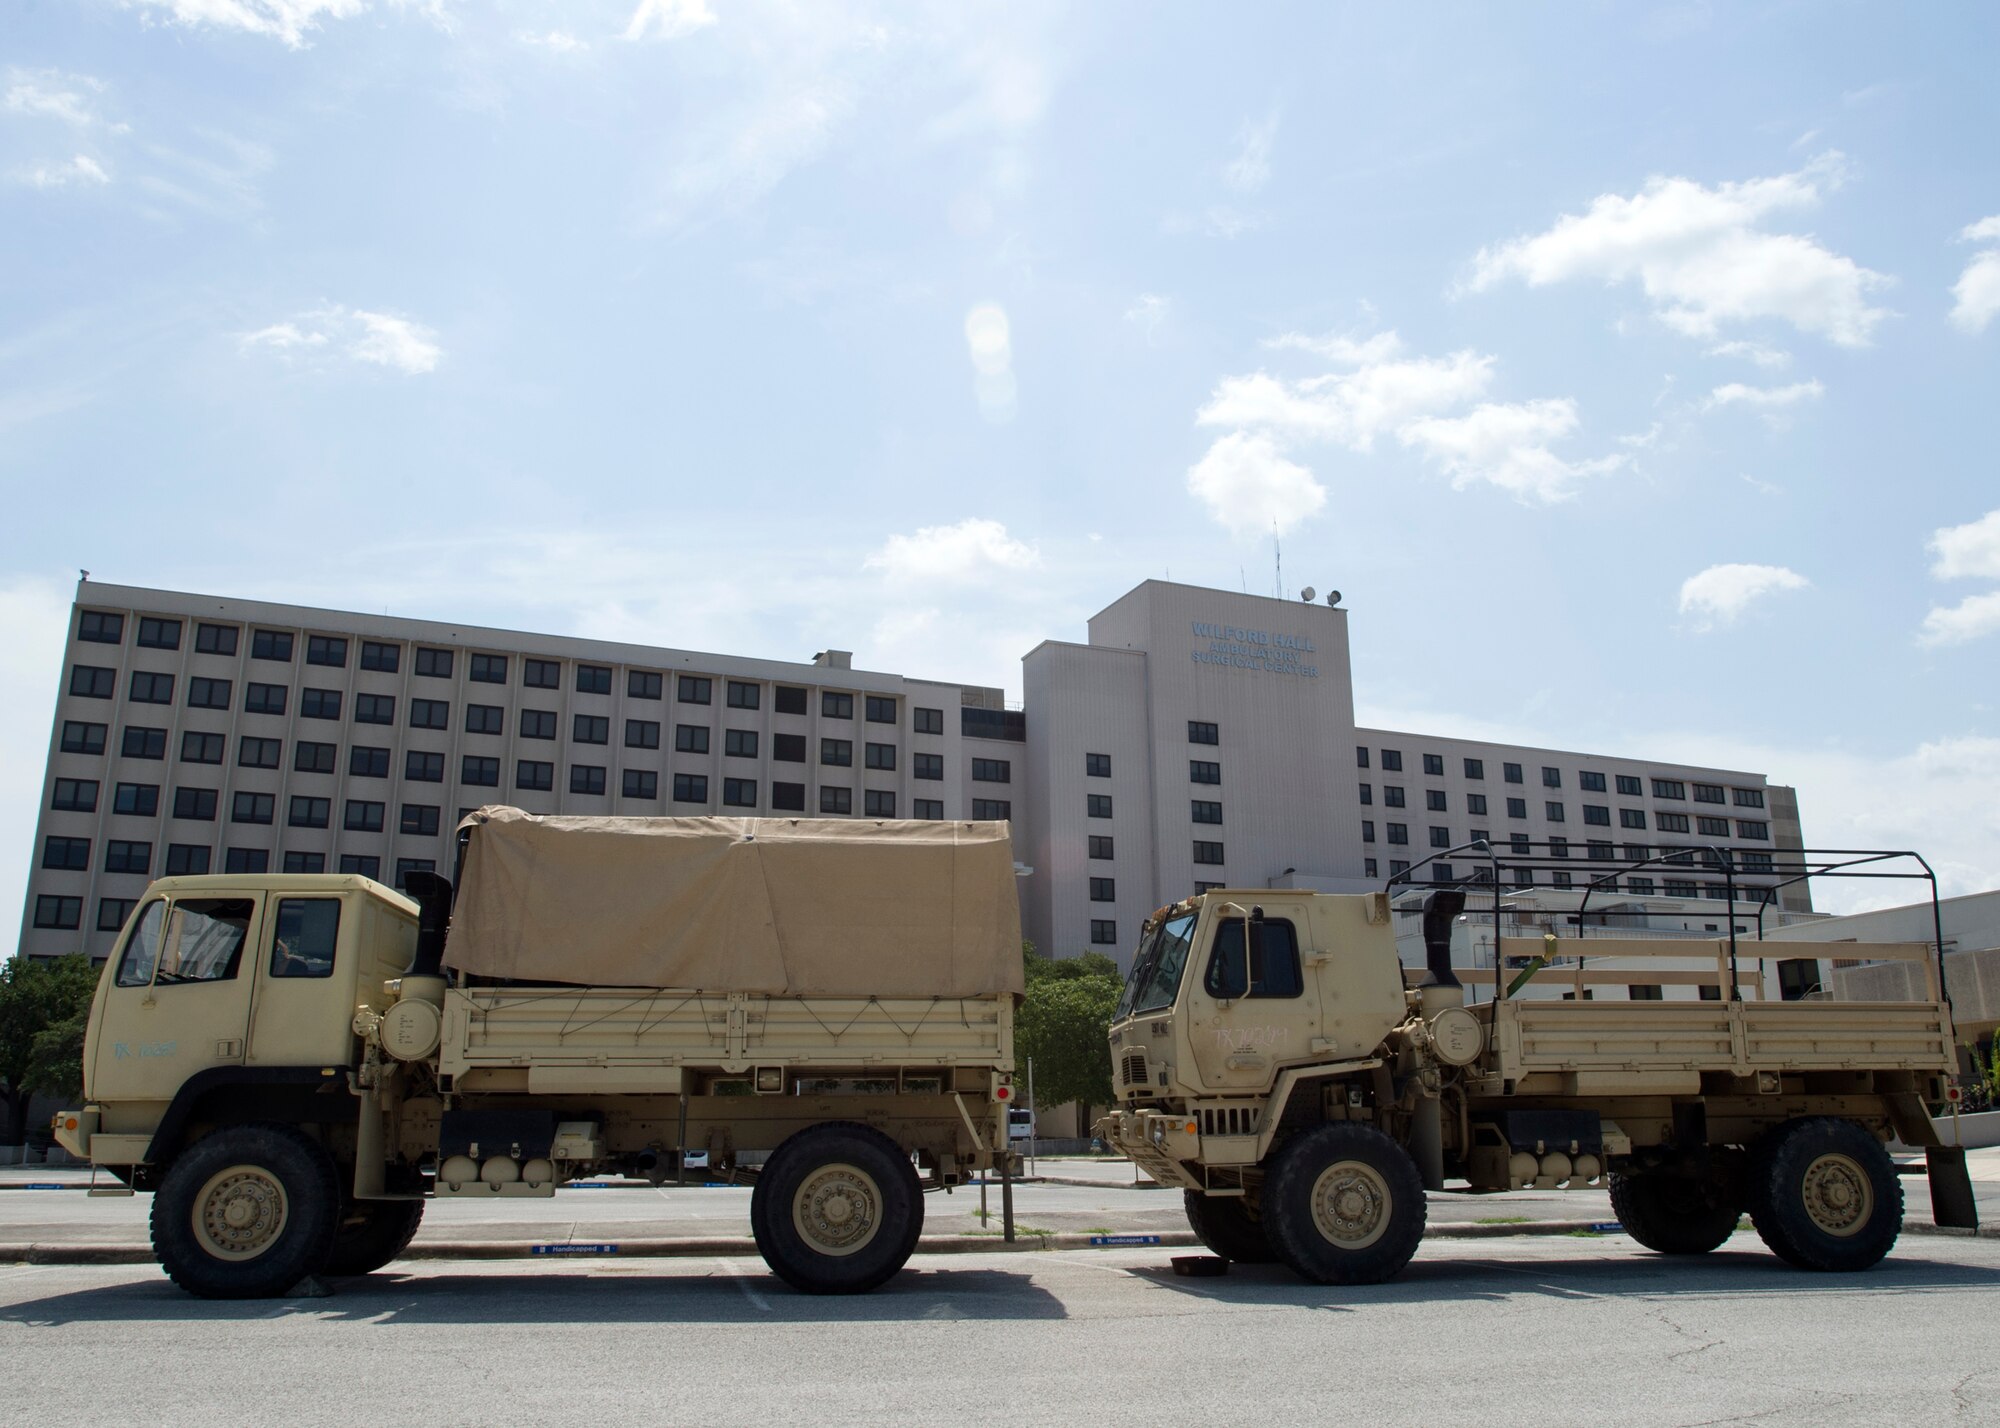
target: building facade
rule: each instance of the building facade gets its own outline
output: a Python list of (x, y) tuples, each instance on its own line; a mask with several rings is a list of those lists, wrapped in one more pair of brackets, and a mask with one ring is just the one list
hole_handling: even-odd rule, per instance
[[(1356, 726), (1345, 609), (1147, 581), (1090, 619), (1085, 644), (1046, 641), (1023, 656), (1024, 710), (1007, 710), (1001, 690), (856, 669), (840, 650), (797, 663), (550, 636), (92, 583), (80, 584), (64, 657), (19, 947), (30, 955), (105, 954), (150, 877), (201, 872), (349, 871), (395, 883), (411, 868), (450, 867), (452, 828), (466, 810), (502, 801), (537, 813), (1010, 819), (1021, 865), (1024, 935), (1054, 954), (1101, 950), (1125, 960), (1151, 910), (1201, 887), (1368, 889), (1428, 856), (1483, 838), (1499, 849), (1532, 844), (1542, 867), (1502, 875), (1556, 888), (1570, 885), (1550, 848), (1644, 857), (1675, 846), (1728, 848), (1754, 890), (1774, 854), (1800, 845), (1795, 798), (1757, 773), (1461, 741)], [(1628, 894), (1697, 898), (1714, 879), (1681, 865), (1632, 878)], [(1478, 875), (1463, 857), (1416, 870), (1430, 880)]]

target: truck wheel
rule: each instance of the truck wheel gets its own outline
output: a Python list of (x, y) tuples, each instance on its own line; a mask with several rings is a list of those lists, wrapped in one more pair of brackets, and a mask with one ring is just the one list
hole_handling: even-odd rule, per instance
[(921, 1186), (907, 1153), (874, 1128), (852, 1123), (828, 1123), (799, 1132), (779, 1146), (758, 1175), (751, 1205), (752, 1225), (759, 1251), (771, 1270), (795, 1288), (807, 1293), (857, 1293), (874, 1289), (900, 1270), (914, 1249), (924, 1215)]
[(1757, 1232), (1770, 1249), (1795, 1267), (1823, 1271), (1854, 1271), (1872, 1266), (1886, 1255), (1900, 1234), (1903, 1190), (1883, 1144), (1860, 1125), (1829, 1116), (1791, 1120), (1775, 1130), (1754, 1156), (1751, 1178), (1751, 1215)]
[(1725, 1243), (1737, 1225), (1742, 1211), (1735, 1205), (1715, 1205), (1708, 1199), (1703, 1185), (1693, 1179), (1662, 1173), (1632, 1175), (1614, 1174), (1608, 1180), (1612, 1211), (1627, 1233), (1643, 1247), (1667, 1255), (1690, 1255), (1710, 1252)]
[(1304, 1278), (1328, 1284), (1366, 1284), (1384, 1282), (1402, 1271), (1421, 1241), (1427, 1210), (1421, 1179), (1414, 1162), (1394, 1141), (1372, 1127), (1337, 1122), (1300, 1134), (1280, 1149), (1265, 1184), (1262, 1206), (1266, 1231), (1280, 1258)]
[(342, 1199), (334, 1164), (323, 1148), (297, 1128), (278, 1124), (254, 1124), (221, 1128), (188, 1147), (167, 1170), (156, 1193), (151, 1214), (152, 1242), (158, 1260), (176, 1285), (203, 1298), (250, 1298), (279, 1296), (325, 1264), (334, 1241)]
[(1185, 1209), (1190, 1225), (1200, 1242), (1214, 1254), (1232, 1262), (1244, 1264), (1269, 1264), (1276, 1258), (1261, 1220), (1250, 1215), (1242, 1197), (1211, 1197), (1189, 1189), (1184, 1192)]
[(351, 1202), (337, 1229), (332, 1246), (322, 1272), (333, 1277), (367, 1275), (397, 1259), (408, 1246), (420, 1226), (425, 1207), (423, 1200)]

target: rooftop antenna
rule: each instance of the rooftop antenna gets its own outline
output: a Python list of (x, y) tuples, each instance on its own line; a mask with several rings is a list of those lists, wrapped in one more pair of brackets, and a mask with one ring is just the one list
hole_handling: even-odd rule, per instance
[(1247, 596), (1247, 573), (1244, 567), (1239, 564), (1239, 575), (1243, 591)]
[(1278, 527), (1274, 517), (1273, 522), (1274, 554), (1274, 598), (1283, 599), (1282, 574), (1282, 553)]

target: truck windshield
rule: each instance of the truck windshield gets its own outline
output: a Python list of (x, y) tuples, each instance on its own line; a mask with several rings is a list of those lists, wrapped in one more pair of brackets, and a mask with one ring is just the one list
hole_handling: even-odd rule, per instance
[(1160, 1010), (1172, 1005), (1187, 964), (1196, 916), (1191, 913), (1165, 921), (1137, 956), (1118, 1011), (1119, 1016)]

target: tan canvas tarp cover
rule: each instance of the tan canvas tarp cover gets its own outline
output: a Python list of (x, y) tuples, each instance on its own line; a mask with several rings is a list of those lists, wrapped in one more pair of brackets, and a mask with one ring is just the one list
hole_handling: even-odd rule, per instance
[(510, 807), (487, 807), (467, 816), (470, 838), (445, 953), (446, 964), (467, 973), (520, 980), (800, 995), (897, 997), (971, 997), (1023, 991), (1021, 937), (1011, 848), (1005, 823), (969, 822), (535, 816)]

